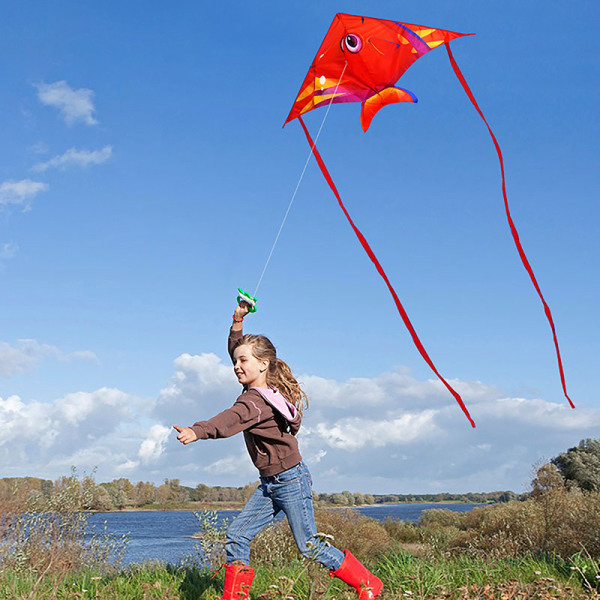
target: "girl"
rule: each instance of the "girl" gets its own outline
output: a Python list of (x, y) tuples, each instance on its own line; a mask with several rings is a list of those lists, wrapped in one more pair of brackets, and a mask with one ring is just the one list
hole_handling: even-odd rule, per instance
[(282, 511), (286, 516), (298, 548), (304, 556), (318, 561), (330, 570), (330, 576), (336, 576), (355, 588), (359, 595), (359, 600), (372, 600), (380, 595), (383, 585), (381, 580), (371, 573), (347, 550), (342, 552), (317, 537), (312, 500), (312, 482), (310, 474), (299, 453), (296, 435), (300, 427), (306, 396), (286, 363), (277, 357), (275, 348), (266, 337), (258, 335), (243, 335), (242, 322), (248, 312), (248, 305), (243, 302), (235, 308), (228, 341), (228, 349), (234, 365), (234, 372), (244, 389), (232, 406), (207, 421), (200, 421), (189, 427), (174, 426), (178, 433), (177, 439), (185, 445), (200, 439), (226, 438), (243, 431), (248, 452), (260, 475), (260, 484), (241, 512), (229, 526), (226, 539), (226, 566), (223, 600), (247, 600), (255, 571), (249, 565), (250, 541)]

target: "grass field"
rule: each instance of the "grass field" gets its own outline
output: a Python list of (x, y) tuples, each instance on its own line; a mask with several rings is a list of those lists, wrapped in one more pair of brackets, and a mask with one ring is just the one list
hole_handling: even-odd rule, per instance
[[(599, 598), (593, 581), (585, 578), (583, 573), (566, 560), (528, 558), (491, 560), (466, 556), (430, 558), (416, 557), (400, 547), (382, 555), (368, 566), (383, 580), (385, 586), (382, 599), (530, 600)], [(174, 566), (147, 563), (108, 573), (91, 570), (48, 572), (41, 574), (27, 570), (23, 571), (5, 570), (0, 575), (0, 598), (10, 600), (212, 600), (222, 595), (222, 572), (213, 578), (211, 570), (191, 565)], [(257, 567), (251, 598), (268, 600), (305, 599), (347, 599), (356, 597), (356, 593), (340, 581), (329, 577), (325, 568), (303, 559), (298, 559), (281, 566), (263, 565)]]
[[(514, 501), (461, 513), (436, 509), (424, 512), (418, 524), (395, 521), (376, 521), (351, 510), (342, 511), (322, 510), (315, 512), (319, 535), (342, 549), (347, 548), (385, 582), (381, 599), (450, 600), (600, 600), (600, 494), (570, 490), (559, 481), (549, 483), (523, 503)], [(213, 600), (221, 597), (223, 572), (214, 574), (224, 560), (224, 533), (213, 512), (198, 513), (202, 565), (198, 556), (179, 566), (151, 563), (121, 567), (119, 560), (126, 548), (127, 539), (115, 537), (106, 532), (86, 538), (87, 518), (73, 490), (67, 486), (49, 507), (26, 511), (23, 506), (0, 506), (0, 600)], [(335, 578), (331, 578), (322, 566), (299, 556), (287, 524), (283, 522), (262, 531), (252, 543), (251, 563), (257, 571), (250, 598), (254, 600), (283, 600), (354, 599), (357, 593)]]

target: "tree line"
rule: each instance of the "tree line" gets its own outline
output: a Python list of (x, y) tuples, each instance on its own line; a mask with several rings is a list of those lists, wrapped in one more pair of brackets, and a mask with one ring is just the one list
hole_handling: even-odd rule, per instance
[(250, 483), (242, 487), (210, 487), (200, 483), (194, 488), (181, 485), (179, 479), (165, 479), (161, 486), (151, 482), (142, 482), (132, 483), (128, 478), (121, 478), (105, 483), (97, 483), (92, 476), (77, 477), (74, 472), (69, 476), (64, 476), (55, 481), (30, 477), (22, 478), (0, 478), (0, 500), (8, 501), (12, 499), (15, 504), (25, 502), (29, 505), (41, 507), (54, 495), (69, 487), (76, 489), (80, 507), (85, 510), (105, 511), (129, 509), (160, 508), (183, 506), (187, 504), (234, 505), (245, 503), (256, 488), (256, 484)]
[[(69, 487), (77, 488), (81, 508), (85, 510), (106, 511), (129, 509), (184, 507), (188, 505), (218, 507), (244, 505), (256, 488), (259, 482), (249, 483), (242, 487), (212, 487), (201, 483), (194, 487), (182, 486), (179, 479), (164, 479), (163, 484), (157, 485), (151, 482), (141, 482), (133, 483), (126, 478), (121, 478), (105, 483), (97, 483), (91, 475), (78, 478), (74, 473), (54, 481), (31, 477), (21, 478), (0, 478), (0, 500), (8, 501), (12, 498), (36, 507), (43, 507), (51, 497)], [(519, 499), (515, 492), (500, 492), (453, 494), (448, 493), (430, 494), (391, 494), (381, 495), (357, 492), (344, 491), (337, 493), (312, 493), (316, 505), (347, 507), (403, 502), (458, 502), (485, 503), (500, 502)]]
[[(253, 482), (241, 487), (212, 487), (201, 483), (193, 487), (181, 485), (179, 479), (165, 479), (161, 485), (150, 482), (131, 483), (127, 478), (121, 478), (105, 483), (96, 483), (93, 476), (78, 477), (73, 471), (70, 476), (64, 476), (55, 481), (29, 477), (0, 479), (0, 501), (5, 505), (13, 503), (41, 508), (55, 495), (72, 486), (78, 489), (79, 507), (85, 510), (107, 511), (128, 509), (190, 507), (235, 507), (243, 505), (255, 490), (259, 482)], [(313, 493), (315, 504), (323, 506), (357, 506), (404, 502), (460, 502), (486, 504), (528, 499), (529, 494), (517, 494), (512, 491), (423, 494), (376, 494), (345, 491), (337, 493)], [(600, 492), (600, 439), (584, 439), (576, 446), (554, 457), (547, 466), (557, 470), (569, 488), (577, 488), (590, 492)]]

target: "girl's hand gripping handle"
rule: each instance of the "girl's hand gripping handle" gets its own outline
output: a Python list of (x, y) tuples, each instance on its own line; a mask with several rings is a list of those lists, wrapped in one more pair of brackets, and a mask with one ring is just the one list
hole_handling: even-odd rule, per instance
[(242, 288), (238, 288), (238, 295), (237, 300), (239, 304), (246, 303), (249, 312), (256, 312), (256, 308), (257, 298), (252, 296), (248, 292), (244, 292)]

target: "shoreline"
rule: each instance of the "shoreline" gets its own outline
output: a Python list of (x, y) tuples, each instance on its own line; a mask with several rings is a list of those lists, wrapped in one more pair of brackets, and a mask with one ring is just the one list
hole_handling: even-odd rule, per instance
[[(187, 503), (182, 505), (164, 505), (154, 506), (126, 507), (118, 509), (102, 510), (95, 509), (83, 511), (89, 513), (113, 513), (136, 512), (157, 512), (180, 511), (187, 511), (191, 512), (198, 511), (242, 510), (245, 505), (244, 503), (205, 504), (193, 505)], [(452, 505), (461, 504), (479, 506), (491, 506), (498, 503), (492, 502), (483, 503), (453, 500), (451, 501), (444, 501), (428, 502), (424, 501), (406, 502), (391, 502), (355, 505), (333, 505), (329, 504), (323, 505), (315, 504), (314, 509), (354, 509), (370, 507), (375, 508), (382, 508), (401, 505), (418, 505), (422, 504), (435, 505)]]

